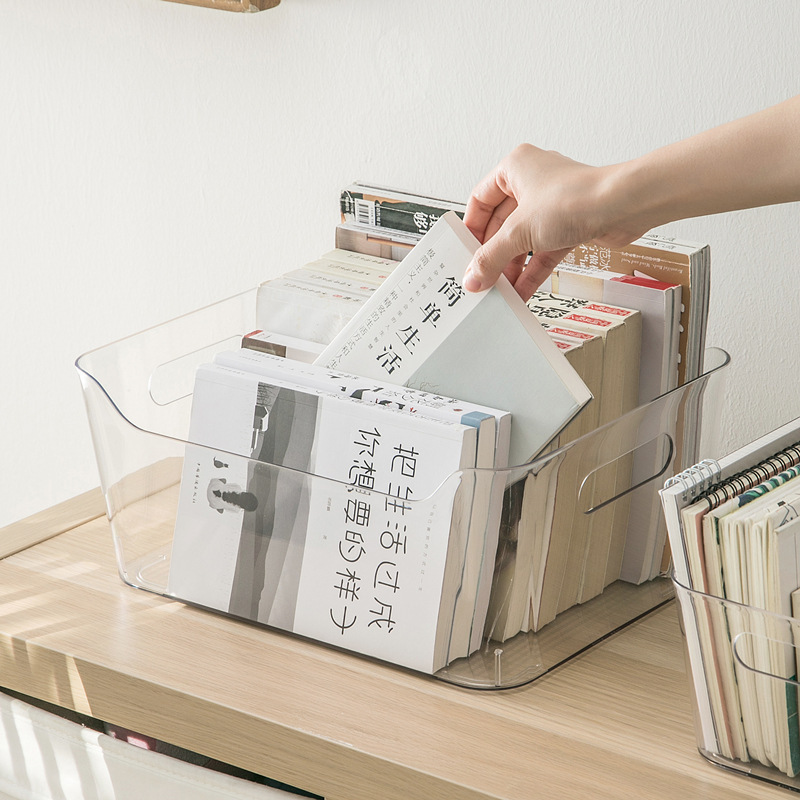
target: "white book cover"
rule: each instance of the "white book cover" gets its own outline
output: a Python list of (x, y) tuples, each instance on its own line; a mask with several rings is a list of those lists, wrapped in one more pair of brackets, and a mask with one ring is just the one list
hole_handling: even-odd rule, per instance
[(386, 379), (423, 390), (507, 410), (512, 413), (511, 465), (526, 463), (539, 452), (592, 397), (588, 389), (503, 276), (493, 288), (480, 293), (466, 293), (461, 286), (465, 271), (479, 243), (454, 212), (448, 212), (427, 233), (324, 351), (316, 363), (377, 379)]
[[(456, 610), (456, 636), (473, 628), (467, 645), (460, 639), (451, 643), (451, 652), (468, 653), (480, 646), (491, 586), (502, 508), (504, 481), (502, 475), (495, 475), (493, 471), (508, 466), (511, 425), (511, 415), (502, 410), (429, 393), (384, 381), (366, 379), (352, 374), (315, 365), (293, 363), (274, 355), (248, 350), (220, 352), (215, 358), (216, 362), (234, 368), (252, 371), (265, 376), (289, 379), (319, 390), (336, 393), (396, 408), (410, 414), (472, 426), (478, 430), (477, 457), (473, 465), (482, 471), (465, 477), (473, 498), (469, 537), (465, 543), (462, 588)], [(477, 594), (472, 600), (469, 590), (474, 586)]]
[(478, 427), (490, 416), (494, 421), (495, 437), (490, 461), (484, 458), (478, 466), (499, 468), (507, 466), (511, 427), (511, 416), (507, 411), (419, 390), (384, 380), (365, 378), (345, 371), (328, 369), (317, 364), (300, 363), (266, 352), (247, 348), (239, 350), (224, 351), (215, 355), (215, 361), (229, 367), (254, 372), (265, 376), (290, 380), (318, 390), (349, 396), (357, 399), (389, 406), (424, 417)]
[(434, 672), (445, 664), (450, 631), (438, 614), (444, 593), (457, 591), (459, 586), (444, 586), (451, 517), (465, 448), (474, 460), (475, 429), (458, 424), (415, 418), (382, 406), (312, 391), (216, 364), (198, 369), (191, 423), (173, 542), (168, 591), (176, 597), (425, 672)]

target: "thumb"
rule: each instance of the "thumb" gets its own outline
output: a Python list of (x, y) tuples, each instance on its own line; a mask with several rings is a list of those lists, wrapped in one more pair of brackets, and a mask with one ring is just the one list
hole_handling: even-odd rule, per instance
[(471, 292), (481, 291), (492, 287), (504, 271), (518, 256), (527, 254), (529, 248), (519, 240), (516, 227), (513, 223), (513, 213), (494, 235), (481, 246), (475, 253), (465, 273), (463, 284), (464, 289)]

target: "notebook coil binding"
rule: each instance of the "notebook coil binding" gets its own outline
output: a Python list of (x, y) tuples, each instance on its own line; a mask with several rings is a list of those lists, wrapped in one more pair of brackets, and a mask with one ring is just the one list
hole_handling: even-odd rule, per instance
[(720, 479), (721, 471), (719, 463), (713, 459), (705, 459), (666, 480), (664, 485), (665, 489), (680, 483), (683, 490), (682, 497), (685, 501), (699, 496), (710, 489)]
[(706, 459), (668, 479), (664, 485), (665, 489), (678, 484), (683, 488), (682, 497), (684, 501), (703, 497), (712, 508), (725, 501), (752, 489), (760, 483), (771, 479), (783, 471), (800, 464), (800, 443), (795, 443), (775, 453), (768, 458), (743, 471), (727, 477), (725, 481), (721, 482), (721, 471), (719, 463), (712, 459)]

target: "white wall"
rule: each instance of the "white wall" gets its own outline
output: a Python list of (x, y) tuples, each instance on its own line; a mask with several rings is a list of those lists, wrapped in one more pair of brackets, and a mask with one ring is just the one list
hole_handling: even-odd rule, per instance
[[(242, 15), (151, 0), (45, 0), (0, 4), (0, 338), (5, 365), (0, 405), (0, 527), (98, 484), (74, 360), (82, 352), (240, 290), (311, 258), (332, 246), (339, 188), (356, 178), (459, 199), (514, 145), (526, 140), (592, 163), (620, 161), (800, 92), (800, 5), (794, 0), (733, 0), (617, 1), (544, 0), (285, 0), (273, 11)], [(800, 414), (798, 367), (800, 299), (796, 281), (800, 234), (797, 204), (677, 223), (666, 230), (711, 245), (714, 265), (709, 342), (733, 353), (726, 397), (720, 408), (729, 449)]]

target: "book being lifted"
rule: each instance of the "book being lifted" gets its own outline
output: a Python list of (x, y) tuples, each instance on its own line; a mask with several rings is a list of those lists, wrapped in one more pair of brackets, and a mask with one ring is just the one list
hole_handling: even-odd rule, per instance
[[(461, 415), (411, 413), (394, 402), (372, 401), (325, 390), (319, 369), (290, 362), (251, 350), (240, 358), (222, 355), (197, 369), (167, 589), (178, 598), (431, 674), (472, 649), (472, 613), (484, 574), (464, 570), (474, 492), (461, 481), (461, 471), (476, 466), (480, 426), (461, 422)], [(461, 595), (470, 597), (465, 630), (455, 630)], [(495, 425), (487, 441), (495, 449)]]
[(524, 464), (537, 455), (591, 398), (591, 393), (565, 357), (532, 314), (504, 276), (490, 290), (469, 294), (461, 288), (464, 274), (479, 243), (453, 211), (444, 214), (375, 291), (317, 359), (318, 364), (506, 410), (512, 414), (512, 428), (509, 464)]

